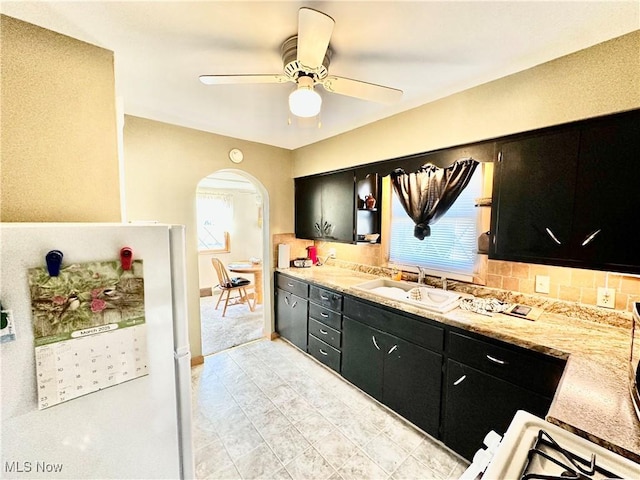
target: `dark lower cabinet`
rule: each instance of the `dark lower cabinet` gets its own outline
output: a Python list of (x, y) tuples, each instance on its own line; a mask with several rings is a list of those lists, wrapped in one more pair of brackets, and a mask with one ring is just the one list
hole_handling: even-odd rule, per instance
[(307, 312), (308, 300), (279, 288), (276, 288), (276, 329), (278, 333), (302, 350), (307, 352), (307, 337), (308, 333), (307, 322)]
[(438, 437), (440, 409), (442, 361), (441, 355), (397, 338), (392, 338), (392, 346), (385, 352), (383, 395), (383, 403), (434, 437)]
[(438, 437), (440, 408), (442, 356), (438, 354), (346, 317), (343, 321), (342, 375), (348, 380), (431, 435)]
[(384, 358), (380, 352), (379, 342), (388, 338), (386, 334), (344, 316), (342, 338), (343, 344), (342, 373), (343, 377), (376, 399), (382, 402), (383, 372), (383, 364)]
[(485, 435), (492, 429), (502, 436), (517, 410), (525, 410), (544, 419), (552, 400), (521, 387), (482, 372), (459, 362), (449, 359), (447, 363), (446, 386), (446, 398), (444, 406), (444, 419), (443, 440), (446, 445), (470, 461), (475, 452), (482, 447)]
[(276, 273), (276, 328), (280, 335), (327, 366), (339, 373), (348, 381), (469, 460), (482, 445), (485, 435), (492, 430), (503, 435), (517, 410), (524, 410), (540, 417), (545, 417), (564, 369), (565, 360), (473, 333), (412, 316)]

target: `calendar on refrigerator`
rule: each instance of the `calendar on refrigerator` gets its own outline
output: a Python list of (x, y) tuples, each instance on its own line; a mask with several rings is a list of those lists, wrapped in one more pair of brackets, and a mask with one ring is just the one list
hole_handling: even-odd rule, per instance
[(129, 269), (123, 270), (120, 261), (76, 264), (62, 268), (57, 276), (50, 276), (46, 268), (29, 269), (29, 284), (31, 296), (36, 366), (36, 376), (39, 408), (43, 409), (147, 374), (147, 338), (145, 318), (143, 265), (141, 260), (135, 260)]

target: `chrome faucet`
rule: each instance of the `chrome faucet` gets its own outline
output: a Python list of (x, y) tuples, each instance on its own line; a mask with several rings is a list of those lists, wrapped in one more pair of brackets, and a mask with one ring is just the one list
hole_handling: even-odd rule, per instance
[(441, 279), (442, 285), (442, 289), (446, 291), (447, 289), (447, 278), (444, 276), (442, 276)]
[(425, 267), (417, 266), (418, 272), (418, 284), (420, 285), (425, 284), (426, 286), (426, 269), (424, 268)]

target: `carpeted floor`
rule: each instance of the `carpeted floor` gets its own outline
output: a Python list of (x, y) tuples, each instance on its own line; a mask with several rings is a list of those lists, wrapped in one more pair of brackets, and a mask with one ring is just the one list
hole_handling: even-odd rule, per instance
[(218, 296), (200, 297), (200, 304), (202, 331), (202, 352), (205, 356), (223, 351), (229, 348), (262, 338), (264, 321), (263, 310), (263, 305), (256, 305), (255, 311), (251, 313), (247, 306), (241, 305), (228, 307), (225, 317), (222, 317), (223, 304), (221, 303), (217, 311), (215, 307)]

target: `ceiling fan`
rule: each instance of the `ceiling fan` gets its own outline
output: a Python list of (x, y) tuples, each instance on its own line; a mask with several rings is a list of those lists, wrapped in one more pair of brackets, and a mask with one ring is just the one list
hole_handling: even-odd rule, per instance
[(207, 85), (237, 84), (279, 83), (294, 82), (298, 87), (289, 95), (289, 107), (292, 114), (301, 117), (313, 117), (319, 114), (323, 98), (313, 88), (320, 83), (326, 91), (370, 101), (388, 104), (398, 101), (402, 95), (401, 90), (347, 78), (329, 75), (328, 69), (332, 53), (329, 43), (335, 22), (331, 17), (319, 11), (304, 7), (299, 10), (298, 33), (284, 41), (281, 48), (284, 70), (282, 74), (200, 75), (200, 81)]

